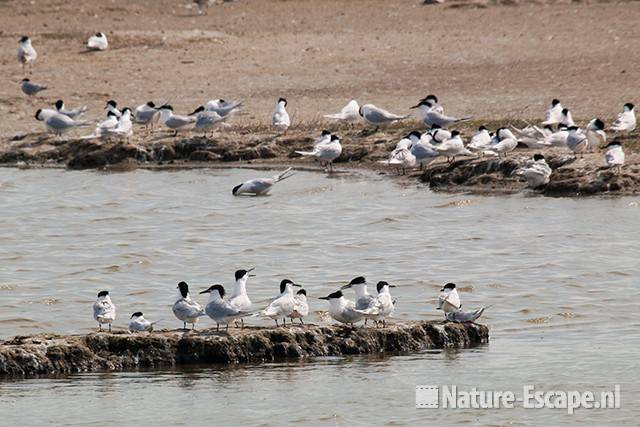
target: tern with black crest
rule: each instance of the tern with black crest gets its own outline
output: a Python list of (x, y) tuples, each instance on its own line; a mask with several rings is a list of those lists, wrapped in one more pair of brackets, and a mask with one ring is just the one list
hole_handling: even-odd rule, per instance
[(455, 283), (446, 283), (440, 291), (437, 309), (441, 309), (446, 313), (459, 310), (463, 307), (462, 306), (456, 287)]
[(233, 188), (232, 193), (234, 196), (245, 195), (260, 196), (267, 195), (275, 184), (288, 178), (293, 175), (291, 166), (282, 172), (269, 178), (259, 178), (250, 180), (238, 185)]
[(143, 313), (141, 312), (136, 312), (132, 314), (128, 327), (130, 332), (152, 332), (156, 323), (160, 320), (152, 322), (144, 318)]
[(200, 294), (209, 293), (209, 300), (205, 307), (205, 312), (209, 317), (215, 321), (217, 326), (216, 330), (219, 331), (219, 325), (222, 324), (226, 325), (226, 330), (228, 330), (229, 324), (232, 321), (253, 315), (253, 313), (240, 309), (233, 305), (228, 301), (224, 299), (225, 293), (225, 288), (221, 285), (217, 284), (211, 286), (205, 290), (200, 292)]
[(97, 296), (97, 299), (93, 305), (93, 315), (94, 319), (98, 322), (99, 326), (99, 330), (102, 331), (102, 324), (108, 324), (110, 333), (112, 329), (112, 324), (115, 320), (116, 316), (116, 307), (111, 300), (110, 296), (108, 291), (100, 291)]
[(348, 324), (352, 326), (364, 318), (364, 313), (361, 311), (356, 309), (354, 302), (346, 299), (340, 290), (332, 293), (325, 297), (318, 298), (329, 302), (329, 315), (335, 320), (341, 323)]
[(286, 325), (286, 317), (290, 317), (293, 312), (295, 307), (295, 302), (293, 290), (293, 287), (301, 287), (288, 279), (283, 279), (280, 284), (280, 295), (269, 304), (261, 313), (262, 315), (270, 318), (275, 321), (277, 328), (278, 324), (278, 319), (282, 319), (283, 325)]
[(187, 331), (187, 323), (192, 325), (192, 329), (193, 331), (200, 317), (206, 315), (201, 305), (197, 302), (192, 300), (190, 296), (188, 283), (182, 281), (178, 283), (179, 295), (172, 307), (172, 310), (177, 319), (183, 322), (183, 329)]

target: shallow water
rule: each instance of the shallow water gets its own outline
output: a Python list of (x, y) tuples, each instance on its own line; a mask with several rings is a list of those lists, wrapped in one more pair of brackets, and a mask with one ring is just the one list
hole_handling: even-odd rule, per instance
[[(254, 302), (273, 296), (285, 276), (305, 285), (310, 296), (324, 296), (357, 275), (366, 275), (371, 283), (382, 279), (396, 284), (397, 316), (402, 319), (438, 319), (435, 303), (439, 287), (446, 281), (457, 282), (466, 308), (493, 304), (482, 320), (491, 327), (491, 344), (479, 349), (381, 357), (333, 358), (309, 362), (160, 371), (82, 374), (68, 377), (0, 382), (0, 411), (8, 423), (105, 425), (113, 421), (144, 424), (264, 424), (360, 425), (370, 423), (394, 425), (440, 424), (586, 425), (621, 425), (638, 416), (640, 331), (639, 198), (557, 199), (524, 196), (488, 197), (437, 194), (414, 185), (404, 186), (371, 174), (333, 177), (303, 172), (277, 186), (271, 197), (235, 198), (229, 192), (237, 182), (270, 173), (250, 170), (137, 171), (117, 174), (47, 170), (0, 169), (0, 338), (41, 332), (82, 333), (95, 329), (90, 308), (98, 290), (109, 289), (118, 308), (117, 326), (124, 327), (130, 314), (138, 310), (168, 329), (181, 326), (170, 312), (177, 281), (186, 280), (195, 292), (217, 282), (231, 286), (235, 269), (256, 266), (256, 276), (247, 285)], [(521, 391), (523, 383), (547, 390), (604, 390), (622, 384), (622, 408), (617, 410), (581, 410), (569, 417), (564, 410), (416, 410), (414, 390), (416, 385), (458, 384), (459, 388)], [(315, 300), (311, 309), (326, 309), (325, 302)], [(87, 409), (97, 416), (87, 419)]]

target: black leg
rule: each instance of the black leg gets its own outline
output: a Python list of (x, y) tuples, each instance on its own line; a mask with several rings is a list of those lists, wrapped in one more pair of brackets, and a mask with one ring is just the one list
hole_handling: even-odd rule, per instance
[(274, 319), (276, 324), (276, 327), (280, 326), (278, 324), (278, 320), (276, 319)]

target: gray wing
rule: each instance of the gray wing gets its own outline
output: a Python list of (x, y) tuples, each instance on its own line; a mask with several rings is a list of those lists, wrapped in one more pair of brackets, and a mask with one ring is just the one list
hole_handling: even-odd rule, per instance
[(202, 307), (196, 302), (189, 302), (183, 299), (176, 301), (173, 306), (173, 311), (176, 316), (180, 319), (187, 318), (193, 318), (204, 314)]
[(70, 118), (64, 115), (57, 114), (50, 117), (47, 121), (47, 125), (55, 129), (63, 129), (75, 126), (75, 122)]
[(486, 308), (484, 307), (477, 310), (466, 312), (461, 310), (447, 313), (446, 316), (447, 320), (461, 323), (468, 322), (472, 322), (478, 319), (482, 315)]
[(242, 186), (240, 190), (244, 192), (252, 193), (257, 194), (261, 194), (267, 191), (272, 187), (274, 183), (273, 179), (267, 178), (260, 178), (245, 182)]

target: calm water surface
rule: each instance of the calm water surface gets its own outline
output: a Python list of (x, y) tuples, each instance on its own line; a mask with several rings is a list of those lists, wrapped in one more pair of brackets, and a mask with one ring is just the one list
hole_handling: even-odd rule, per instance
[[(247, 285), (254, 302), (273, 296), (282, 277), (304, 284), (310, 296), (324, 296), (356, 275), (366, 275), (371, 283), (382, 279), (396, 284), (397, 314), (400, 319), (438, 319), (434, 306), (439, 287), (448, 280), (458, 283), (465, 307), (493, 304), (483, 319), (491, 328), (491, 345), (477, 349), (379, 357), (331, 358), (304, 362), (178, 370), (83, 374), (65, 377), (0, 382), (0, 411), (5, 425), (107, 425), (114, 422), (144, 425), (423, 425), (638, 425), (640, 388), (640, 262), (640, 198), (590, 199), (554, 199), (528, 196), (490, 197), (435, 194), (416, 186), (406, 186), (372, 175), (328, 177), (302, 172), (278, 185), (271, 197), (235, 198), (229, 192), (236, 183), (270, 173), (250, 170), (138, 171), (115, 174), (45, 170), (0, 169), (0, 338), (41, 332), (86, 333), (95, 328), (90, 308), (98, 290), (109, 289), (118, 308), (117, 327), (124, 327), (131, 313), (138, 310), (168, 329), (180, 326), (170, 311), (177, 281), (187, 280), (196, 291), (218, 282), (231, 286), (235, 269), (256, 266), (256, 276)], [(583, 410), (570, 417), (562, 410), (416, 410), (414, 389), (416, 385), (458, 384), (459, 388), (521, 391), (524, 383), (546, 390), (607, 390), (620, 383), (622, 390), (621, 410)], [(326, 309), (324, 302), (315, 300), (311, 309)]]

